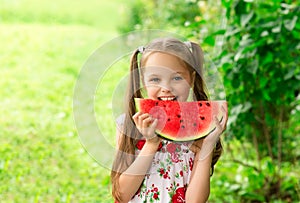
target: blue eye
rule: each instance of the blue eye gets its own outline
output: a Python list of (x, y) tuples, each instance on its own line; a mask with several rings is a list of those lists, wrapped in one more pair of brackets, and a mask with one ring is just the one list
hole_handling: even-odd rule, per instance
[(148, 81), (153, 82), (159, 82), (161, 80), (158, 78), (152, 78)]
[(173, 79), (176, 81), (177, 81), (184, 79), (180, 76), (175, 76)]

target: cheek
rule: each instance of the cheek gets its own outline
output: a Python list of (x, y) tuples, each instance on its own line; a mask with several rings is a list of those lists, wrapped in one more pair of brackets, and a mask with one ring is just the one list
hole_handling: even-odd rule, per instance
[(175, 90), (175, 88), (174, 89), (176, 92), (177, 95), (182, 97), (180, 99), (180, 100), (185, 101), (186, 101), (190, 93), (191, 86), (187, 84), (181, 84), (180, 86), (178, 85)]
[(148, 85), (150, 86), (145, 86), (145, 90), (148, 95), (148, 96), (153, 95), (155, 95), (157, 92), (159, 88), (158, 87), (153, 85)]
[(185, 83), (182, 83), (174, 85), (174, 89), (178, 90), (176, 91), (184, 92), (190, 89), (191, 87), (188, 83), (184, 82)]

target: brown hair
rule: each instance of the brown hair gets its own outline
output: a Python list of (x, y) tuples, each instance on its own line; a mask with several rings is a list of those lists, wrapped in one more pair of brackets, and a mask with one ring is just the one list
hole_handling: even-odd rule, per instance
[[(191, 73), (196, 72), (193, 85), (193, 100), (208, 100), (208, 96), (203, 78), (203, 66), (204, 58), (202, 50), (198, 44), (191, 42), (183, 42), (174, 38), (160, 38), (153, 41), (147, 46), (135, 50), (131, 58), (130, 67), (130, 74), (127, 88), (126, 97), (125, 117), (124, 122), (120, 130), (121, 132), (119, 139), (118, 151), (115, 157), (111, 173), (112, 189), (112, 195), (118, 202), (120, 199), (119, 186), (118, 181), (121, 174), (131, 165), (134, 160), (135, 148), (136, 143), (142, 136), (137, 129), (134, 124), (132, 117), (136, 112), (134, 98), (144, 98), (141, 89), (141, 76), (139, 67), (144, 65), (148, 57), (155, 52), (162, 52), (174, 55), (180, 59), (184, 63)], [(222, 150), (222, 146), (220, 140), (219, 140), (214, 151), (211, 168), (213, 174), (213, 169), (221, 154)], [(142, 55), (139, 61), (139, 52)]]

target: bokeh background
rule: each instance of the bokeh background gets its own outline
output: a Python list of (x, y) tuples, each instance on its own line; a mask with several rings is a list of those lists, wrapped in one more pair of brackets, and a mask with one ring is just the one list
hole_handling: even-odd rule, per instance
[[(0, 202), (114, 202), (110, 196), (109, 171), (102, 167), (85, 151), (80, 142), (73, 119), (72, 104), (74, 87), (81, 68), (89, 56), (102, 44), (120, 35), (134, 30), (159, 29), (177, 33), (201, 44), (205, 52), (209, 53), (222, 76), (229, 106), (229, 120), (227, 130), (223, 135), (224, 153), (217, 165), (214, 174), (211, 178), (211, 194), (208, 202), (300, 202), (300, 196), (300, 68), (300, 0), (220, 0), (216, 1), (182, 0), (167, 1), (163, 0), (112, 0), (108, 1), (86, 0), (39, 1), (35, 0), (0, 0)], [(108, 126), (105, 130), (114, 137), (114, 128), (108, 116), (111, 112), (111, 105), (105, 95), (111, 96), (113, 89), (113, 82), (126, 73), (126, 61), (121, 64), (120, 70), (107, 74), (105, 91), (96, 97), (96, 109), (99, 125)]]

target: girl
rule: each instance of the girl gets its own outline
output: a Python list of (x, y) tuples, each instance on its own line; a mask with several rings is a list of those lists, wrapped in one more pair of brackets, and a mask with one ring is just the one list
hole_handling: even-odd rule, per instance
[(117, 146), (118, 152), (115, 158), (111, 174), (112, 186), (112, 194), (116, 201), (120, 203), (126, 202), (160, 202), (164, 203), (175, 202), (194, 202), (198, 203), (207, 201), (210, 191), (210, 176), (213, 172), (214, 165), (218, 160), (222, 150), (222, 146), (218, 136), (225, 130), (227, 119), (227, 108), (223, 108), (225, 118), (221, 122), (215, 119), (217, 129), (212, 133), (203, 139), (192, 142), (173, 142), (162, 139), (154, 132), (158, 121), (147, 114), (137, 112), (134, 102), (134, 98), (143, 98), (143, 95), (151, 99), (162, 100), (168, 100), (187, 101), (192, 96), (193, 100), (207, 100), (208, 98), (205, 92), (204, 83), (202, 76), (203, 54), (201, 49), (196, 43), (186, 42), (185, 43), (173, 38), (164, 38), (154, 40), (146, 47), (141, 47), (134, 52), (131, 59), (130, 76), (128, 88), (126, 96), (128, 103), (124, 117), (117, 122), (118, 126), (117, 133)]

